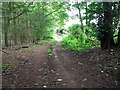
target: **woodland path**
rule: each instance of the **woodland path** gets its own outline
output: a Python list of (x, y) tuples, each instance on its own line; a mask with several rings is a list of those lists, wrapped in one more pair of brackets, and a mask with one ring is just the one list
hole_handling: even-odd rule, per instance
[[(113, 82), (108, 82), (110, 81), (108, 80), (113, 81), (113, 80), (106, 76), (106, 73), (99, 72), (96, 68), (94, 63), (87, 59), (91, 57), (88, 53), (87, 55), (84, 53), (79, 56), (77, 56), (67, 51), (62, 47), (58, 47), (58, 43), (54, 46), (53, 51), (54, 56), (52, 58), (48, 59), (47, 56), (47, 50), (49, 49), (49, 45), (51, 44), (40, 45), (42, 46), (37, 46), (35, 50), (30, 53), (27, 53), (25, 57), (29, 57), (29, 62), (25, 62), (21, 67), (19, 62), (18, 66), (12, 70), (10, 74), (3, 76), (3, 87), (22, 88), (85, 88), (99, 88), (116, 87), (115, 83)], [(93, 52), (89, 53), (92, 54)]]

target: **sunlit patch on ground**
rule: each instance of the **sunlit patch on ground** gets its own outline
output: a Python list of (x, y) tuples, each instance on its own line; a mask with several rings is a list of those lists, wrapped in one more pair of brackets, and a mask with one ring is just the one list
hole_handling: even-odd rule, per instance
[(56, 33), (53, 37), (55, 40), (60, 41), (64, 38), (63, 37), (57, 34)]
[(65, 36), (67, 36), (67, 34), (60, 35), (56, 34), (54, 34), (53, 38), (58, 41), (62, 41)]

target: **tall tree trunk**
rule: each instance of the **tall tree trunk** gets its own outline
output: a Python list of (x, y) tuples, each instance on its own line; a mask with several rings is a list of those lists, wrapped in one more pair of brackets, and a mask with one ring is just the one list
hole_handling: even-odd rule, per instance
[(112, 23), (113, 19), (112, 14), (112, 6), (110, 2), (103, 2), (104, 12), (104, 18), (103, 22), (104, 24), (103, 28), (104, 30), (104, 34), (101, 40), (102, 40), (101, 43), (102, 46), (100, 47), (103, 49), (109, 49), (113, 47), (114, 43), (113, 36)]
[(28, 35), (26, 38), (25, 36), (27, 44), (30, 38), (29, 37), (29, 32), (28, 25), (28, 15), (26, 11), (25, 15), (26, 19), (25, 26), (26, 24), (26, 29), (24, 29), (28, 32), (25, 33), (28, 33), (27, 35)]
[[(43, 16), (45, 15), (45, 2), (43, 2)], [(44, 23), (45, 23), (44, 17), (43, 19), (42, 22), (42, 29), (45, 29)], [(42, 33), (42, 37), (41, 35), (42, 38), (43, 40), (45, 36), (43, 36), (44, 34), (44, 30)]]
[[(14, 37), (13, 35), (14, 39), (14, 45), (17, 45), (17, 32), (16, 23), (16, 19), (12, 20), (14, 21), (14, 35), (13, 33)], [(14, 9), (13, 12), (14, 10), (14, 15), (12, 16), (16, 15), (16, 11)], [(15, 7), (15, 3), (13, 2), (14, 7)]]
[(87, 24), (87, 12), (88, 14), (87, 9), (88, 9), (87, 6), (87, 1), (86, 4), (86, 26)]
[(14, 44), (17, 45), (17, 31), (16, 24), (16, 20), (14, 18)]
[(80, 19), (82, 32), (84, 32), (83, 29), (83, 22), (81, 14), (81, 10), (77, 1), (76, 6), (77, 4), (77, 8), (79, 11), (79, 17)]
[(20, 22), (19, 17), (17, 17), (17, 21), (18, 25), (17, 28), (19, 29), (17, 29), (19, 33), (18, 35), (19, 39), (19, 43), (21, 44), (21, 36), (20, 38), (21, 34), (20, 27)]
[(22, 46), (23, 43), (23, 39), (22, 35), (20, 35), (20, 40)]
[[(23, 35), (24, 33), (23, 33), (23, 30), (20, 30), (20, 43), (21, 43), (21, 45), (23, 44)], [(19, 21), (20, 24), (21, 25), (21, 22), (23, 22), (21, 18), (18, 19), (21, 20), (21, 22)], [(23, 23), (24, 24), (24, 23)]]
[(7, 17), (7, 15), (9, 11), (8, 11), (6, 6), (4, 2), (3, 4), (4, 12), (3, 10), (4, 19), (4, 36), (5, 42), (5, 46), (8, 47), (8, 29), (10, 21), (9, 22), (9, 17)]

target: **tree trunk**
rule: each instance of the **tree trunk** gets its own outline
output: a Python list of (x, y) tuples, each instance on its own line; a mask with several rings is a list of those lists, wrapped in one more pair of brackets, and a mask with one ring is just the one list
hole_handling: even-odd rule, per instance
[(87, 5), (87, 1), (86, 4), (86, 26), (87, 24), (87, 8), (88, 10)]
[(4, 36), (5, 42), (5, 46), (8, 47), (8, 29), (10, 21), (8, 20), (9, 18), (8, 19), (6, 12), (7, 14), (7, 10), (5, 4), (6, 3), (3, 3), (3, 7), (4, 9), (3, 13), (4, 17)]
[(80, 19), (82, 32), (84, 32), (83, 29), (83, 22), (81, 14), (81, 10), (77, 1), (76, 6), (77, 4), (77, 8), (79, 11), (79, 17)]
[[(17, 45), (17, 32), (16, 23), (16, 19), (14, 19), (14, 44)], [(16, 11), (14, 9), (14, 13), (16, 16)], [(13, 5), (16, 5), (14, 3), (13, 1)]]
[(113, 35), (112, 24), (113, 19), (112, 14), (112, 6), (110, 2), (103, 2), (104, 12), (104, 18), (103, 23), (104, 27), (103, 25), (104, 33), (104, 34), (101, 40), (101, 48), (104, 49), (109, 49), (113, 47), (114, 45)]
[(17, 32), (16, 29), (17, 31), (16, 24), (16, 20), (14, 18), (14, 44), (17, 45)]
[(8, 27), (7, 29), (8, 25), (6, 24), (6, 20), (4, 18), (4, 29), (5, 41), (5, 46), (8, 47), (8, 29), (7, 31)]

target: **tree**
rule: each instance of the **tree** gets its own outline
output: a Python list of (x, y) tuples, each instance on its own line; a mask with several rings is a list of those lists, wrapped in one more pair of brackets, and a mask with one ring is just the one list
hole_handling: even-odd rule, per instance
[[(11, 2), (7, 3), (3, 3), (3, 7), (4, 9), (3, 13), (4, 19), (4, 36), (5, 42), (5, 46), (8, 47), (8, 30), (10, 23), (9, 18), (10, 12)], [(9, 7), (7, 9), (7, 4)]]
[[(68, 15), (66, 14), (66, 10), (65, 3), (61, 3), (59, 4), (58, 2), (54, 2), (47, 4), (49, 3), (40, 2), (42, 3), (37, 3), (30, 7), (32, 8), (32, 13), (30, 13), (30, 22), (32, 23), (32, 27), (34, 31), (33, 30), (33, 35), (37, 38), (33, 41), (37, 42), (42, 39), (44, 39), (50, 36), (52, 33), (50, 35), (50, 32), (53, 32), (53, 28), (57, 26), (63, 26), (65, 24), (64, 21), (65, 20), (67, 19)], [(36, 7), (35, 9), (33, 8)], [(31, 17), (34, 16), (36, 17)]]
[(83, 7), (82, 3), (79, 3), (77, 2), (72, 6), (78, 9), (79, 13), (79, 20), (80, 18), (82, 32), (84, 32), (83, 29), (83, 22), (81, 14), (81, 11)]
[(13, 45), (17, 45), (25, 43), (29, 41), (33, 41), (38, 42), (39, 40), (46, 39), (49, 37), (52, 37), (53, 32), (55, 27), (58, 26), (62, 27), (65, 23), (64, 21), (66, 20), (68, 16), (66, 12), (67, 7), (65, 2), (61, 3), (55, 2), (50, 3), (44, 2), (37, 3), (33, 1), (34, 2), (8, 2), (4, 3), (3, 1), (3, 10), (4, 28), (4, 34), (5, 46), (7, 47)]
[(108, 49), (112, 48), (114, 44), (113, 37), (112, 24), (113, 19), (112, 14), (112, 3), (108, 2), (103, 2), (104, 14), (103, 27), (103, 31), (104, 29), (103, 34), (103, 35), (101, 39), (101, 48), (104, 49)]
[(114, 33), (116, 33), (117, 32), (116, 27), (117, 29), (117, 24), (116, 24), (118, 21), (118, 9), (117, 11), (118, 7), (117, 8), (118, 4), (119, 3), (113, 2), (94, 2), (88, 5), (89, 9), (88, 7), (89, 18), (90, 16), (89, 20), (97, 19), (96, 20), (98, 21), (96, 27), (92, 30), (96, 32), (96, 35), (101, 42), (101, 48), (103, 49), (107, 49), (111, 48), (115, 46), (114, 37), (113, 38)]

